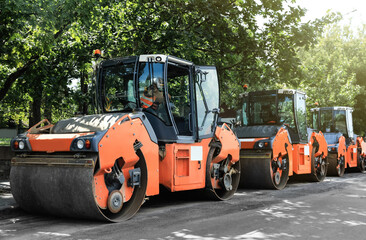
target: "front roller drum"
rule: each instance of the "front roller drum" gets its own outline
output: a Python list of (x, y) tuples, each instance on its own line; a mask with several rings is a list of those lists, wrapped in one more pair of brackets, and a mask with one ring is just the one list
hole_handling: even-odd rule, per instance
[[(141, 169), (141, 182), (140, 186), (135, 186), (131, 199), (127, 202), (123, 203), (122, 194), (118, 191), (113, 191), (109, 193), (108, 204), (108, 209), (103, 209), (99, 208), (95, 199), (94, 165), (78, 166), (67, 164), (52, 164), (46, 159), (39, 161), (34, 165), (34, 161), (25, 159), (13, 159), (10, 175), (11, 190), (15, 200), (21, 208), (29, 212), (39, 214), (47, 214), (65, 217), (82, 218), (97, 220), (117, 222), (129, 219), (137, 212), (144, 201), (147, 184), (147, 171), (145, 162), (140, 153), (140, 160), (134, 167)], [(49, 164), (42, 164), (47, 162)]]
[(340, 177), (344, 175), (345, 169), (345, 160), (344, 156), (342, 156), (338, 158), (338, 154), (331, 153), (330, 155), (329, 153), (327, 159), (329, 164), (328, 167), (327, 172), (327, 176), (335, 176)]
[(279, 190), (283, 189), (286, 185), (289, 177), (289, 162), (287, 156), (280, 156), (277, 158), (272, 158), (271, 151), (266, 153), (241, 153), (241, 172), (240, 187), (245, 188), (275, 189)]

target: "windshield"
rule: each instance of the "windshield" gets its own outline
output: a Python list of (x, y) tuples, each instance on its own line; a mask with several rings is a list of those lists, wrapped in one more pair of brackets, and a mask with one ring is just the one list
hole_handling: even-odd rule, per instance
[(323, 132), (334, 132), (334, 127), (332, 119), (332, 110), (330, 109), (328, 110), (321, 110), (320, 113), (320, 130)]
[(334, 116), (335, 126), (335, 130), (336, 132), (340, 132), (345, 134), (347, 133), (346, 120), (346, 111), (344, 110), (336, 110), (333, 112)]
[(260, 125), (273, 124), (277, 122), (276, 111), (276, 94), (272, 94), (270, 95), (254, 96), (250, 96), (249, 100), (248, 109), (248, 125)]
[(293, 105), (293, 95), (289, 95), (281, 94), (282, 95), (278, 95), (278, 113), (279, 123), (283, 124), (287, 124), (290, 128), (295, 129), (296, 127), (294, 118)]
[[(247, 96), (244, 100), (242, 111), (240, 111), (242, 114), (242, 118), (240, 122), (241, 125), (277, 125), (286, 124), (295, 129), (295, 125), (293, 109), (293, 99), (292, 95), (278, 94), (272, 94), (270, 95), (261, 95), (256, 96), (251, 95), (249, 98), (249, 104)], [(278, 96), (277, 101), (277, 106), (276, 103), (276, 96)]]
[(321, 110), (320, 114), (321, 124), (321, 131), (326, 132), (340, 132), (347, 135), (346, 111), (344, 110), (334, 110), (330, 109), (328, 110)]
[(101, 82), (102, 90), (102, 106), (105, 112), (109, 112), (130, 111), (136, 107), (135, 91), (134, 84), (134, 74), (135, 62), (130, 61), (128, 62), (121, 62), (115, 65), (103, 67), (101, 75), (102, 79), (102, 84)]

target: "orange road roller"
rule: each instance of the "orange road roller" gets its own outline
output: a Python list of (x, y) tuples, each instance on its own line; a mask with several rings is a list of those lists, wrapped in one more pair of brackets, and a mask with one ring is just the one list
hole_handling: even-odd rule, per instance
[(328, 160), (329, 164), (328, 169), (328, 175), (335, 176), (343, 176), (346, 168), (355, 168), (362, 172), (365, 172), (366, 150), (366, 144), (363, 140), (363, 138), (354, 134), (352, 116), (353, 108), (349, 107), (338, 106), (336, 107), (327, 107), (313, 108), (311, 109), (312, 115), (312, 128), (323, 131), (328, 145)]
[(53, 125), (46, 120), (41, 121), (26, 132), (15, 137), (10, 143), (17, 156), (11, 160), (10, 184), (13, 196), (20, 207), (29, 212), (116, 222), (126, 220), (132, 217), (148, 197), (159, 194), (159, 186), (163, 186), (172, 192), (201, 189), (212, 198), (218, 200), (226, 200), (232, 197), (239, 185), (240, 173), (240, 163), (239, 158), (240, 144), (235, 134), (226, 124), (218, 125), (219, 101), (219, 89), (216, 68), (211, 66), (196, 66), (191, 62), (173, 56), (153, 54), (111, 59), (98, 61), (94, 84), (96, 114), (88, 115), (62, 120)]
[(307, 180), (314, 181), (321, 181), (326, 177), (327, 171), (327, 145), (324, 137), (321, 132), (315, 132), (308, 133), (306, 117), (306, 95), (302, 91), (287, 89), (281, 89), (277, 90), (272, 90), (249, 92), (242, 93), (242, 101), (241, 108), (237, 113), (236, 125), (234, 131), (237, 135), (241, 143), (240, 157), (241, 169), (240, 187), (247, 187), (273, 189), (282, 189), (286, 186), (289, 176), (300, 175)]

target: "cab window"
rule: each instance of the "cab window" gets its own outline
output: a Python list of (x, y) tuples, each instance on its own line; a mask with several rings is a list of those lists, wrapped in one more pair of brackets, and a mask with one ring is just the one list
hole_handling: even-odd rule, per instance
[(190, 75), (189, 67), (170, 63), (168, 66), (167, 76), (168, 92), (169, 93), (168, 97), (169, 101), (168, 106), (172, 113), (173, 118), (177, 128), (179, 135), (192, 135), (191, 126), (190, 128), (191, 118), (191, 106), (189, 90), (189, 73)]
[(129, 63), (123, 63), (115, 65), (108, 67), (104, 67), (102, 71), (102, 101), (103, 107), (106, 112), (126, 111), (130, 111), (136, 107), (136, 102), (134, 89), (133, 76), (134, 72), (135, 62), (131, 62)]
[(164, 72), (164, 64), (162, 63), (141, 62), (139, 66), (138, 76), (139, 90), (139, 95), (140, 105), (144, 111), (148, 112), (156, 116), (161, 120), (167, 125), (172, 125), (168, 113), (167, 108), (167, 104), (165, 99)]

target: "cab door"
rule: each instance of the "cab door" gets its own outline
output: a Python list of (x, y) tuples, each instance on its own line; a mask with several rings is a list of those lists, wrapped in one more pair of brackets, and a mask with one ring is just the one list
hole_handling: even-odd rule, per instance
[(167, 66), (167, 99), (170, 116), (177, 135), (177, 139), (174, 143), (166, 144), (167, 157), (171, 159), (164, 160), (161, 164), (165, 169), (169, 168), (172, 175), (168, 179), (170, 187), (173, 191), (178, 191), (203, 188), (205, 184), (205, 169), (202, 163), (205, 155), (207, 156), (206, 150), (203, 142), (196, 142), (196, 130), (195, 113), (193, 75), (193, 65), (188, 62), (183, 62), (170, 57)]
[(171, 108), (172, 118), (176, 128), (178, 136), (178, 142), (167, 146), (171, 153), (174, 163), (172, 167), (173, 182), (171, 182), (173, 191), (187, 190), (205, 187), (206, 167), (206, 162), (209, 149), (209, 144), (215, 131), (217, 114), (219, 105), (217, 76), (215, 67), (196, 67), (196, 70), (192, 67), (174, 63), (176, 64), (168, 64), (167, 79), (169, 100), (171, 103)]
[(198, 139), (212, 138), (217, 124), (217, 118), (219, 111), (219, 87), (217, 73), (215, 66), (196, 66), (195, 89), (195, 100), (197, 108), (196, 112), (197, 130), (196, 128)]

